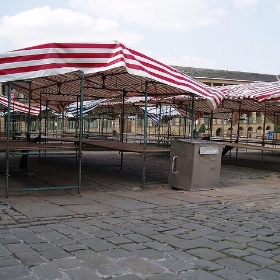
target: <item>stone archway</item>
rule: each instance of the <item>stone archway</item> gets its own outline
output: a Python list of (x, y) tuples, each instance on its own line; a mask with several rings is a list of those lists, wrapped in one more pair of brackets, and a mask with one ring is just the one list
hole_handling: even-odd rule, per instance
[(252, 138), (253, 136), (253, 127), (248, 127), (247, 133), (248, 137), (248, 138)]
[(230, 128), (228, 128), (227, 131), (227, 137), (231, 137), (231, 135), (234, 135), (235, 131), (234, 133), (234, 129)]
[(239, 137), (241, 137), (245, 136), (244, 133), (244, 129), (241, 125), (241, 127), (239, 127)]
[(220, 126), (216, 131), (216, 136), (220, 136), (218, 137), (222, 136), (222, 129)]
[(262, 127), (260, 126), (258, 126), (256, 132), (256, 137), (257, 137), (261, 138), (263, 133), (262, 131)]

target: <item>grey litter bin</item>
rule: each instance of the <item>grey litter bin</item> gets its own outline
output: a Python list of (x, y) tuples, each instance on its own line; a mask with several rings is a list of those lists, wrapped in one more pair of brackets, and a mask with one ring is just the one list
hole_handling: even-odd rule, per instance
[(171, 142), (170, 162), (169, 185), (174, 188), (192, 191), (204, 189), (210, 189), (220, 187), (220, 178), (221, 160), (222, 144), (220, 143), (204, 140), (191, 140), (179, 139)]

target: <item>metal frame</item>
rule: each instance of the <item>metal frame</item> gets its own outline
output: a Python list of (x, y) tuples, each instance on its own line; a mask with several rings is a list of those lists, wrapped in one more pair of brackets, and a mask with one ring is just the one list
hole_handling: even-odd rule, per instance
[[(82, 176), (82, 152), (83, 120), (83, 112), (84, 90), (84, 73), (85, 72), (81, 71), (80, 99), (80, 103), (79, 126), (79, 144), (77, 156), (78, 160), (78, 171), (77, 186), (58, 186), (42, 187), (32, 188), (32, 187), (17, 189), (12, 189), (10, 186), (10, 158), (11, 154), (10, 139), (11, 135), (10, 131), (11, 109), (11, 98), (12, 82), (8, 82), (8, 105), (7, 124), (8, 122), (7, 128), (6, 151), (5, 155), (6, 161), (6, 197), (8, 198), (11, 192), (26, 191), (49, 190), (56, 190), (61, 189), (66, 190), (73, 189), (77, 189), (78, 193), (81, 194)], [(30, 141), (30, 113), (28, 114), (27, 137), (27, 141)], [(29, 88), (30, 89), (29, 96), (29, 109), (31, 105), (31, 82), (27, 81), (30, 83)], [(19, 153), (19, 155), (30, 155), (27, 149)], [(40, 151), (38, 150), (37, 154), (40, 155)], [(36, 154), (34, 152), (31, 154)], [(41, 105), (41, 99), (40, 102)]]

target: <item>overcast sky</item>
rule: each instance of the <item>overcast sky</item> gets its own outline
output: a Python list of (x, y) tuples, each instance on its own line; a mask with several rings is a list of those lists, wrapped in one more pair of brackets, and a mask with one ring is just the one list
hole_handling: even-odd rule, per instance
[(93, 42), (117, 40), (134, 49), (170, 65), (197, 67), (274, 74), (280, 74), (280, 0), (11, 0), (1, 1), (0, 18), (0, 54), (11, 50), (43, 43), (54, 42)]

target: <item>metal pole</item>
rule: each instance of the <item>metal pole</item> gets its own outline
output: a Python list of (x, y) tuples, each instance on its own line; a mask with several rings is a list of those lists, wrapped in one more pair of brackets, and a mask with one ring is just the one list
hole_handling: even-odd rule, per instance
[(263, 130), (262, 142), (262, 146), (265, 146), (265, 130), (266, 120), (267, 108), (265, 103), (265, 107), (264, 110), (265, 108), (264, 115)]
[(213, 130), (213, 112), (211, 109), (210, 122), (210, 131), (209, 140), (212, 140)]
[(191, 102), (192, 101), (191, 116), (191, 138), (193, 141), (194, 137), (194, 124), (195, 120), (194, 111), (194, 94), (192, 94), (192, 98)]
[(142, 189), (146, 188), (145, 187), (146, 181), (145, 183), (146, 177), (145, 179), (146, 161), (146, 155), (147, 135), (147, 103), (148, 85), (148, 81), (146, 81), (145, 86), (145, 102), (144, 119), (144, 137), (143, 148), (142, 157), (143, 161), (142, 176)]
[(7, 135), (6, 144), (6, 197), (9, 197), (9, 167), (10, 149), (10, 130), (11, 112), (11, 82), (9, 82), (8, 85), (8, 109), (7, 114), (8, 112), (7, 119), (7, 124), (6, 131)]
[(78, 177), (78, 191), (79, 195), (81, 193), (82, 167), (82, 145), (83, 127), (83, 109), (84, 91), (84, 73), (85, 72), (81, 71), (81, 80), (80, 99), (80, 107), (79, 126), (79, 143), (78, 162), (78, 170), (79, 168)]
[(48, 111), (48, 102), (50, 101), (46, 100), (46, 106), (45, 121), (45, 136), (48, 136), (48, 116), (49, 118)]
[[(123, 142), (124, 126), (124, 109), (125, 97), (127, 93), (124, 89), (123, 91), (122, 102), (122, 108), (121, 119), (120, 136), (120, 142)], [(123, 168), (123, 151), (121, 151), (121, 171)]]
[[(240, 131), (239, 133), (240, 128), (240, 124), (241, 112), (241, 106), (242, 102), (240, 100), (239, 107), (238, 117), (237, 130), (237, 134), (235, 142), (238, 143), (239, 141), (239, 137)], [(238, 151), (238, 147), (236, 147), (236, 154), (235, 161), (235, 165), (237, 165)]]
[(231, 116), (232, 114), (231, 119), (230, 132), (230, 142), (232, 142), (232, 138), (233, 128), (233, 115), (234, 111), (232, 110)]
[[(77, 96), (76, 111), (75, 126), (75, 137), (78, 137), (78, 118), (79, 106), (78, 108), (79, 104), (78, 106), (79, 102), (79, 96)], [(81, 102), (80, 104), (80, 112), (81, 110)], [(81, 130), (81, 126), (80, 128), (79, 132)]]
[(30, 141), (30, 130), (31, 120), (30, 113), (31, 103), (31, 99), (32, 85), (30, 81), (29, 83), (29, 98), (28, 103), (29, 107), (28, 112), (28, 117), (27, 132), (27, 141)]
[(41, 138), (42, 130), (42, 104), (41, 91), (40, 93), (40, 112), (39, 117), (40, 115), (39, 120), (39, 135)]

